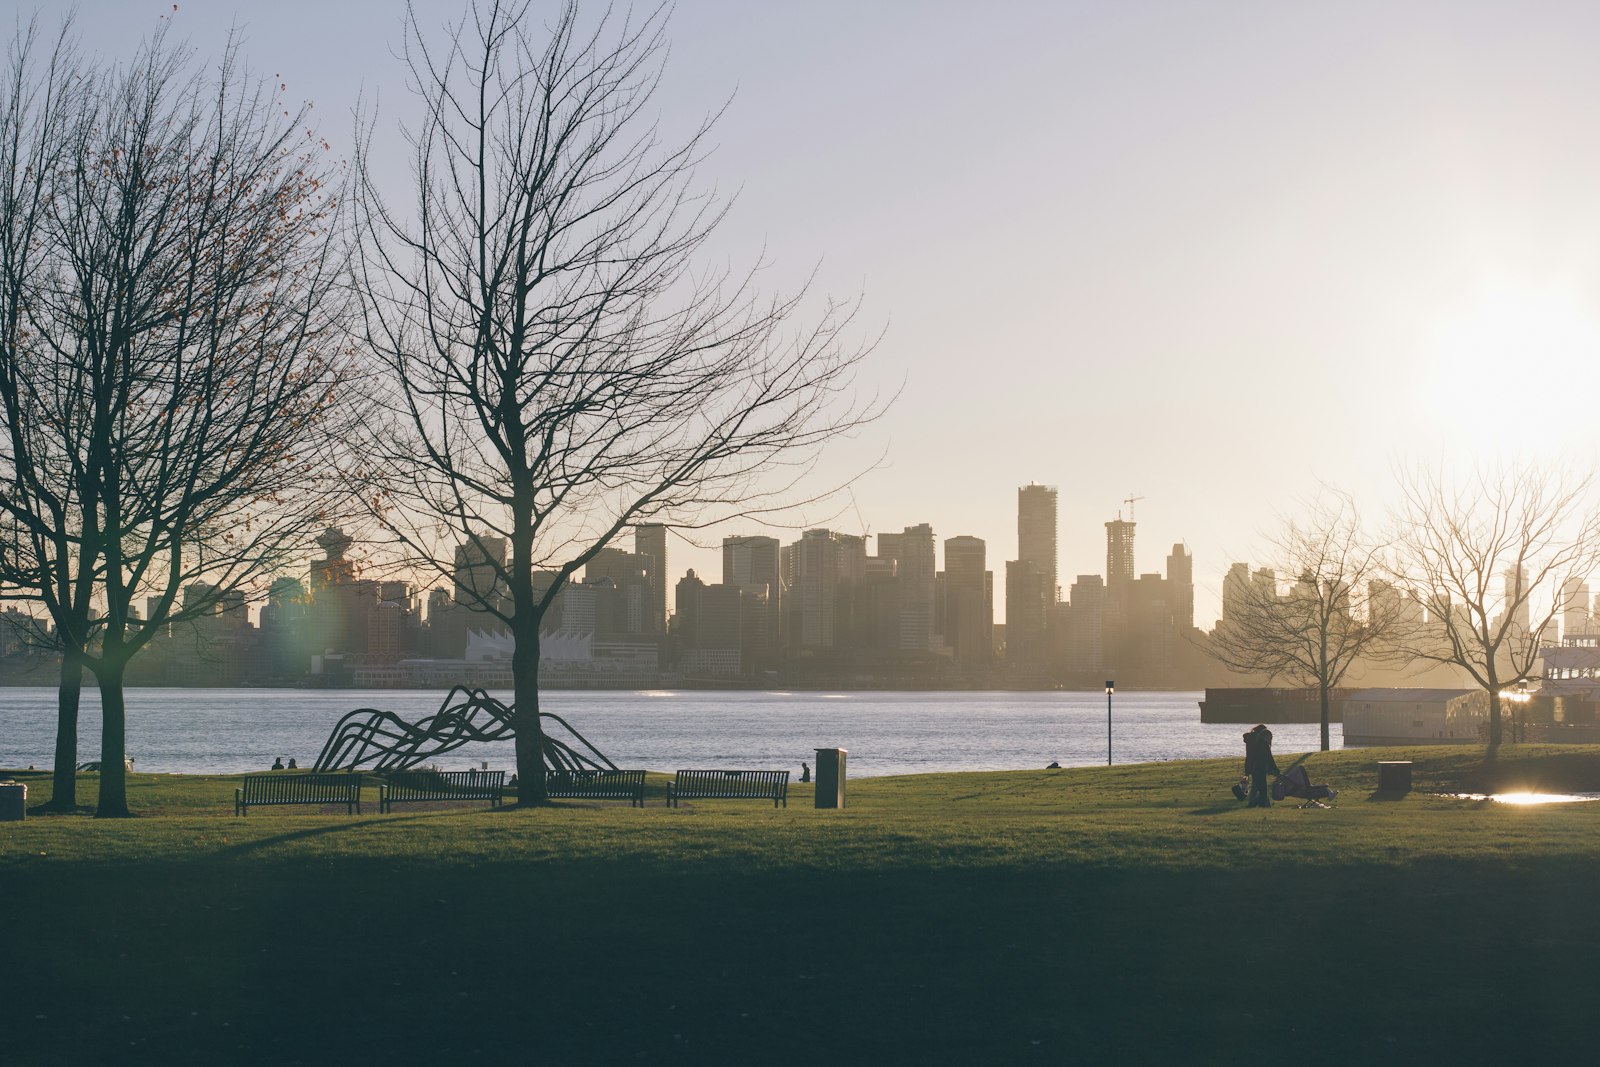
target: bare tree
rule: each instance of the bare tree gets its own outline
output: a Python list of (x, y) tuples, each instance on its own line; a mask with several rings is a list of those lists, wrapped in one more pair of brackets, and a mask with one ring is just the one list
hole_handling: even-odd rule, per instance
[[(830, 302), (810, 326), (798, 322), (804, 295), (762, 300), (745, 277), (695, 274), (691, 262), (724, 215), (726, 205), (691, 188), (710, 122), (676, 145), (665, 145), (649, 114), (664, 55), (664, 9), (638, 21), (607, 14), (589, 25), (569, 2), (546, 29), (523, 3), (478, 3), (440, 41), (430, 41), (411, 9), (404, 52), (423, 114), (410, 136), (416, 200), (406, 217), (384, 201), (369, 153), (357, 166), (362, 253), (356, 289), (366, 296), (366, 340), (393, 380), (386, 421), (373, 423), (365, 493), (392, 539), (418, 564), (448, 575), (458, 551), (474, 556), (495, 578), (467, 591), (475, 608), (504, 623), (513, 634), (517, 768), (524, 803), (544, 800), (538, 681), (541, 621), (565, 583), (629, 524), (699, 525), (794, 502), (796, 485), (823, 443), (873, 417), (847, 395), (864, 348), (843, 343), (853, 310)], [(493, 538), (510, 543), (508, 560), (485, 550)]]
[(99, 816), (126, 815), (124, 678), (127, 665), (165, 623), (215, 612), (221, 601), (253, 586), (299, 552), (324, 513), (332, 465), (325, 432), (345, 358), (337, 315), (336, 207), (318, 143), (270, 87), (241, 77), (232, 47), (212, 74), (198, 73), (187, 51), (167, 45), (164, 29), (151, 37), (131, 64), (97, 75), (78, 65), (59, 76), (77, 91), (57, 124), (21, 123), (36, 160), (23, 168), (37, 184), (24, 259), (6, 259), (3, 287), (18, 309), (0, 365), (0, 414), (6, 440), (0, 509), (11, 528), (16, 578), (34, 577), (29, 593), (46, 607), (69, 665), (84, 664), (95, 673), (103, 710)]
[(1224, 594), (1224, 616), (1211, 635), (1211, 653), (1229, 669), (1279, 678), (1319, 690), (1320, 740), (1322, 751), (1330, 749), (1330, 695), (1358, 662), (1387, 658), (1403, 615), (1401, 601), (1381, 579), (1387, 574), (1384, 545), (1364, 535), (1354, 503), (1345, 493), (1331, 493), (1314, 502), (1306, 520), (1290, 520), (1269, 541), (1270, 572), (1293, 582), (1286, 593), (1280, 592), (1276, 578), (1258, 579), (1229, 587)]
[[(51, 392), (53, 370), (30, 327), (30, 296), (39, 273), (47, 269), (52, 184), (60, 150), (70, 140), (72, 124), (81, 114), (86, 85), (66, 22), (48, 44), (36, 19), (18, 30), (9, 47), (0, 98), (0, 392), (5, 398), (4, 434), (0, 438), (0, 515), (6, 524), (0, 554), (0, 580), (9, 594), (34, 601), (41, 586), (53, 582), (58, 600), (79, 606), (78, 617), (89, 615), (93, 564), (78, 582), (72, 525), (78, 514), (78, 492), (70, 477), (65, 426), (10, 416), (37, 403), (31, 389)], [(70, 640), (49, 640), (62, 655), (51, 809), (72, 811), (76, 806), (77, 729), (83, 665)], [(55, 490), (41, 497), (36, 487), (43, 482)], [(83, 647), (88, 635), (80, 632), (75, 647)], [(16, 509), (28, 512), (25, 523)]]
[(1568, 580), (1587, 578), (1600, 560), (1600, 519), (1591, 502), (1594, 474), (1570, 475), (1530, 465), (1480, 470), (1462, 484), (1453, 484), (1436, 472), (1421, 469), (1402, 471), (1400, 481), (1404, 502), (1398, 517), (1398, 576), (1427, 608), (1428, 622), (1406, 639), (1406, 653), (1421, 660), (1458, 666), (1487, 691), (1490, 704), (1488, 751), (1492, 758), (1502, 741), (1501, 692), (1531, 677), (1545, 636), (1564, 602), (1558, 593)]

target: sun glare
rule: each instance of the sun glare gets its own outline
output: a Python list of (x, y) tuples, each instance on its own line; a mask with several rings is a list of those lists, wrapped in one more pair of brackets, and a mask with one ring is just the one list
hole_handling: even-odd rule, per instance
[(1539, 416), (1544, 396), (1586, 395), (1600, 380), (1600, 324), (1592, 310), (1566, 294), (1549, 291), (1493, 291), (1471, 307), (1438, 322), (1431, 337), (1425, 373), (1418, 386), (1435, 418), (1475, 443), (1499, 446), (1526, 443), (1531, 435), (1557, 429)]

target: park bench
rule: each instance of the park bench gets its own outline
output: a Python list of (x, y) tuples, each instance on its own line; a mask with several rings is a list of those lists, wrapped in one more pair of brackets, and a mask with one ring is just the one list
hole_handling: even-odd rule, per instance
[(573, 798), (629, 800), (631, 806), (644, 807), (645, 770), (588, 770), (548, 771), (545, 780), (547, 798)]
[(682, 799), (772, 799), (775, 808), (781, 803), (785, 808), (789, 770), (678, 770), (668, 792), (668, 806), (676, 807)]
[(380, 813), (390, 812), (394, 803), (470, 800), (489, 800), (492, 807), (499, 807), (502, 800), (505, 771), (438, 771), (391, 771), (386, 783), (379, 786)]
[(345, 805), (348, 812), (360, 813), (360, 792), (363, 780), (361, 775), (346, 773), (314, 773), (294, 774), (273, 773), (245, 776), (242, 787), (236, 788), (235, 815), (246, 815), (249, 807), (298, 804)]

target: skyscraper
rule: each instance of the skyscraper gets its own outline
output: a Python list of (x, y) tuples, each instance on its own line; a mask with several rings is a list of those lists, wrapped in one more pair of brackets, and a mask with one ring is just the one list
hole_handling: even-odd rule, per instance
[(1168, 597), (1174, 627), (1182, 634), (1194, 628), (1194, 595), (1192, 555), (1182, 543), (1173, 544), (1172, 550), (1167, 559), (1167, 580), (1170, 586)]
[(736, 587), (744, 594), (747, 604), (746, 621), (752, 631), (745, 651), (759, 664), (776, 661), (781, 649), (781, 623), (783, 606), (781, 571), (782, 554), (779, 541), (774, 537), (737, 535), (723, 538), (723, 583)]
[(1131, 520), (1123, 520), (1119, 515), (1118, 519), (1105, 523), (1107, 534), (1107, 563), (1106, 578), (1108, 589), (1124, 582), (1134, 581), (1135, 571), (1134, 549), (1135, 541), (1135, 523)]
[(804, 532), (800, 541), (792, 546), (793, 572), (789, 612), (795, 617), (791, 630), (793, 643), (802, 647), (817, 648), (833, 648), (835, 643), (835, 603), (838, 581), (838, 570), (836, 544), (832, 532), (826, 529), (813, 529)]
[(879, 536), (879, 557), (895, 559), (901, 595), (899, 648), (903, 651), (925, 652), (930, 650), (933, 632), (936, 561), (935, 535), (931, 525), (925, 523), (905, 528), (899, 535), (885, 534)]
[(651, 614), (644, 627), (644, 633), (664, 634), (666, 630), (667, 604), (667, 528), (664, 524), (638, 524), (634, 528), (635, 543), (634, 550), (636, 555), (646, 557), (648, 561), (646, 574), (652, 593)]
[(986, 567), (986, 543), (977, 537), (958, 536), (945, 540), (945, 633), (958, 661), (965, 664), (985, 663), (989, 660), (992, 650), (992, 608), (988, 592), (990, 582)]
[(1018, 489), (1018, 560), (1032, 564), (1045, 581), (1047, 600), (1058, 598), (1057, 555), (1057, 488), (1031, 483)]

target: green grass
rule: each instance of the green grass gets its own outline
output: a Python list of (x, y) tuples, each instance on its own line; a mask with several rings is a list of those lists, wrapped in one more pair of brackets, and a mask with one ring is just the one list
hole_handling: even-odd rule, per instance
[[(1591, 960), (1600, 939), (1600, 803), (1521, 809), (1429, 795), (1517, 788), (1600, 791), (1600, 750), (1514, 746), (1486, 771), (1478, 749), (1365, 750), (1312, 755), (1312, 778), (1341, 788), (1334, 810), (1248, 810), (1228, 796), (1236, 761), (852, 780), (845, 811), (813, 811), (809, 786), (793, 786), (787, 810), (745, 800), (664, 807), (665, 777), (652, 776), (649, 808), (574, 802), (539, 811), (490, 811), (482, 804), (356, 817), (299, 809), (232, 816), (233, 777), (130, 776), (129, 800), (141, 818), (109, 821), (65, 814), (0, 825), (0, 937), (11, 981), (0, 999), (0, 1061), (13, 1064), (137, 1062), (317, 1062), (368, 1056), (407, 1062), (487, 1056), (515, 1063), (730, 1062), (741, 1047), (760, 1046), (778, 1061), (921, 1063), (1233, 1062), (1253, 1054), (1315, 1063), (1518, 1062), (1537, 1052), (1589, 1057)], [(1372, 798), (1377, 759), (1415, 758), (1417, 791), (1400, 802)], [(21, 774), (32, 806), (49, 798), (49, 776)], [(79, 803), (94, 804), (94, 776), (82, 777)]]

